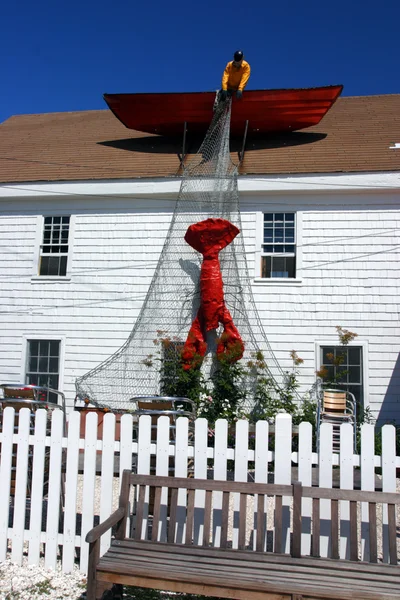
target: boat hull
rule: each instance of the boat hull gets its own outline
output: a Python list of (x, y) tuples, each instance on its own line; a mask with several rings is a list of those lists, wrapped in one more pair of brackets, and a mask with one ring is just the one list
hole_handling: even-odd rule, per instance
[[(270, 133), (294, 131), (317, 125), (334, 103), (342, 91), (342, 85), (315, 88), (270, 90), (246, 90), (241, 100), (233, 99), (231, 122), (231, 135), (242, 135), (248, 119), (248, 133), (265, 135)], [(127, 128), (147, 133), (171, 136), (182, 135), (185, 122), (189, 133), (204, 134), (209, 127), (213, 114), (213, 108), (216, 92), (195, 92), (194, 93), (104, 94), (104, 99), (113, 113)]]

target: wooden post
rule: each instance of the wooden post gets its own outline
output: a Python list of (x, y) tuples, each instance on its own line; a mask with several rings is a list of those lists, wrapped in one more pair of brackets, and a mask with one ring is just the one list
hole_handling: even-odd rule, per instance
[(300, 558), (301, 554), (301, 541), (302, 519), (301, 513), (302, 499), (302, 486), (301, 482), (294, 482), (293, 485), (293, 529), (292, 552), (292, 557), (296, 558)]
[(100, 539), (97, 539), (96, 541), (89, 544), (89, 558), (88, 562), (87, 585), (87, 595), (86, 600), (96, 600), (96, 569), (100, 554)]

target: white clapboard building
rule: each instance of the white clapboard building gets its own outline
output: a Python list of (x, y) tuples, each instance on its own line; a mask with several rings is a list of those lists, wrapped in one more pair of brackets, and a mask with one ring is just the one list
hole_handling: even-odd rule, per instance
[[(144, 300), (166, 236), (180, 184), (179, 141), (128, 130), (107, 110), (13, 116), (0, 125), (0, 383), (28, 381), (58, 388), (66, 394), (68, 407), (74, 406), (75, 380), (115, 352), (127, 339)], [(239, 178), (243, 231), (254, 296), (268, 339), (277, 358), (284, 369), (291, 366), (290, 352), (295, 349), (304, 362), (299, 368), (302, 392), (314, 385), (317, 371), (339, 347), (336, 325), (359, 334), (345, 350), (346, 387), (383, 422), (400, 419), (400, 283), (399, 278), (400, 234), (400, 95), (340, 98), (319, 125), (300, 132), (258, 140), (248, 140)], [(277, 229), (295, 225), (295, 237), (289, 249), (272, 254), (263, 237), (264, 225), (273, 222)], [(241, 140), (232, 142), (232, 158), (236, 160)]]

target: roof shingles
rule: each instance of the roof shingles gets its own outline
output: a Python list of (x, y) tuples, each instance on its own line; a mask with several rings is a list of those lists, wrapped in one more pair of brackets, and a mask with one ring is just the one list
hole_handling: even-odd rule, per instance
[[(180, 164), (177, 154), (181, 152), (182, 140), (175, 140), (128, 130), (107, 110), (13, 116), (0, 125), (0, 183), (43, 181), (61, 181), (172, 177), (178, 175)], [(298, 174), (348, 172), (400, 171), (400, 151), (389, 148), (400, 141), (400, 94), (388, 95), (340, 98), (317, 126), (301, 131), (259, 139), (248, 139), (244, 160), (240, 169), (241, 174), (257, 175), (270, 174)], [(237, 160), (237, 152), (241, 147), (242, 140), (231, 140), (232, 160)], [(191, 150), (197, 149), (196, 140), (192, 140)]]

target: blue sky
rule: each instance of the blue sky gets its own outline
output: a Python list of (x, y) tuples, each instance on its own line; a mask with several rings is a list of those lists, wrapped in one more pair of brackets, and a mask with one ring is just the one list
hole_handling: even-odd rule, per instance
[(224, 67), (236, 49), (242, 49), (252, 68), (248, 89), (315, 86), (344, 83), (344, 95), (400, 93), (399, 38), (400, 0), (338, 0), (331, 2), (300, 0), (229, 2), (207, 1), (145, 1), (100, 0), (38, 1), (16, 0), (3, 3), (0, 9), (0, 42), (1, 68), (0, 123), (13, 114), (84, 110), (105, 108), (102, 93), (133, 92), (202, 91), (218, 89)]

